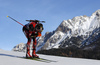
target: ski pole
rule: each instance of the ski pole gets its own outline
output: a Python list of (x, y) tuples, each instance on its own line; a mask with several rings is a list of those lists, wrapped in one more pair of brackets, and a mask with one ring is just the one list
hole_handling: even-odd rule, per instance
[[(6, 16), (18, 23), (23, 26), (27, 29), (27, 27), (16, 20), (9, 16)], [(30, 30), (29, 32), (31, 32)]]
[(13, 18), (9, 16), (6, 17), (8, 17), (16, 22), (21, 25), (23, 26), (25, 26)]

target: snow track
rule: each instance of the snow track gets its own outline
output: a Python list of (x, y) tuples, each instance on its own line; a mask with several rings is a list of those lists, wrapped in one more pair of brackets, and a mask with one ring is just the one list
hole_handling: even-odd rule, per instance
[(28, 59), (17, 58), (20, 57), (26, 56), (25, 55), (25, 53), (19, 52), (8, 51), (2, 50), (0, 48), (0, 65), (63, 65), (61, 64), (66, 65), (64, 64), (69, 65), (100, 65), (100, 60), (94, 60), (86, 59), (72, 58), (65, 57), (53, 56), (45, 55), (37, 54), (42, 58), (44, 58), (50, 60), (55, 61), (57, 62), (51, 62), (49, 63), (32, 60)]

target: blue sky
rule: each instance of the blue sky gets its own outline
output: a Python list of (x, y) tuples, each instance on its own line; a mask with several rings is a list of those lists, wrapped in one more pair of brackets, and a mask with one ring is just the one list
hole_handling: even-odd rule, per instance
[(44, 30), (42, 34), (43, 35), (44, 35), (46, 31), (47, 33), (48, 31), (50, 32), (56, 29), (60, 23), (64, 20), (72, 19), (73, 17), (78, 16), (84, 15), (91, 16), (93, 12), (94, 12), (99, 9), (100, 9), (100, 0), (0, 0), (0, 49), (9, 50), (10, 50), (16, 45), (22, 42), (22, 43), (26, 43), (27, 41), (27, 40), (22, 31), (22, 26), (12, 20), (6, 17), (9, 16), (10, 16), (14, 18), (18, 21), (25, 25), (25, 24), (29, 23), (24, 20), (36, 19), (45, 21), (47, 22), (43, 24), (44, 26)]

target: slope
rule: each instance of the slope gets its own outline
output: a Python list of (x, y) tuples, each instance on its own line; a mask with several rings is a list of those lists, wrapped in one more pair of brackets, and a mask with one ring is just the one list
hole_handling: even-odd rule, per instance
[(42, 55), (39, 54), (40, 57), (43, 58), (56, 61), (56, 62), (47, 63), (33, 60), (19, 58), (17, 57), (22, 57), (26, 54), (25, 53), (19, 52), (8, 51), (2, 50), (0, 48), (0, 65), (60, 65), (64, 64), (71, 65), (99, 65), (100, 63), (100, 61), (98, 60), (94, 60), (82, 59), (74, 58), (60, 57), (56, 56)]

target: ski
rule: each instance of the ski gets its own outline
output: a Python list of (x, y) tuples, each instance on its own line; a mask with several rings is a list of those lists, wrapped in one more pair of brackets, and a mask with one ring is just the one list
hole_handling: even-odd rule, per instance
[(57, 62), (55, 61), (42, 58), (31, 58), (21, 57), (21, 58), (33, 60), (43, 62), (49, 63), (52, 62)]

